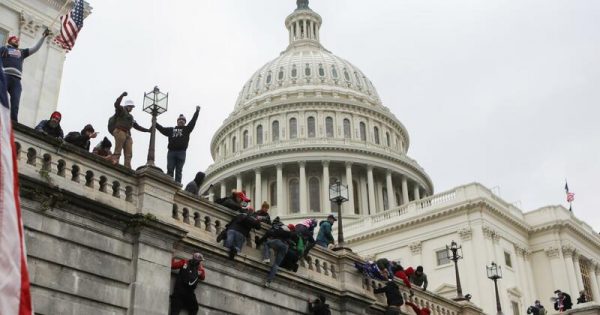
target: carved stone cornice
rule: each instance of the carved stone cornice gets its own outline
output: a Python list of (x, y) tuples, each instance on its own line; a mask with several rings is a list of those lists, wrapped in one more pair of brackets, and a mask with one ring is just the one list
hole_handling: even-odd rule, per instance
[(467, 241), (472, 239), (472, 229), (469, 227), (464, 227), (466, 228), (462, 228), (457, 231), (462, 241)]
[(38, 32), (43, 26), (40, 21), (38, 21), (31, 16), (25, 13), (26, 12), (21, 12), (20, 17), (20, 31), (31, 36), (35, 36)]
[(560, 251), (560, 250), (558, 247), (554, 246), (548, 246), (550, 247), (546, 247), (544, 250), (547, 256), (551, 258), (555, 258), (559, 257)]
[(568, 257), (572, 257), (574, 256), (576, 252), (576, 248), (572, 245), (570, 244), (566, 244), (568, 245), (562, 245), (561, 249), (562, 249), (563, 256)]
[(422, 252), (422, 243), (421, 241), (417, 241), (410, 244), (409, 245), (411, 252), (414, 255), (420, 255)]
[(499, 242), (500, 236), (498, 232), (494, 229), (493, 228), (486, 225), (482, 226), (482, 228), (484, 235), (484, 237), (490, 239), (495, 242)]

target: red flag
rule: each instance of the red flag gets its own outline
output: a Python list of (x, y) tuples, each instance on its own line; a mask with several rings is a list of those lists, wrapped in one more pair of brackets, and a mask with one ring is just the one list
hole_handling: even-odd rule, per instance
[(6, 86), (5, 76), (2, 69), (2, 64), (0, 60), (0, 186), (0, 314), (33, 315), (32, 308), (29, 279), (26, 261), (26, 257), (20, 205), (16, 153)]

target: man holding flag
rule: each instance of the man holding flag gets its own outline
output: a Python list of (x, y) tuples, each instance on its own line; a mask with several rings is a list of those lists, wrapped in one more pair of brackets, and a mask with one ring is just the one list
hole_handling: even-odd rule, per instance
[(6, 77), (3, 70), (2, 60), (0, 59), (0, 182), (0, 293), (0, 312), (4, 314), (27, 315), (33, 315), (27, 266), (20, 205), (16, 154), (8, 98)]

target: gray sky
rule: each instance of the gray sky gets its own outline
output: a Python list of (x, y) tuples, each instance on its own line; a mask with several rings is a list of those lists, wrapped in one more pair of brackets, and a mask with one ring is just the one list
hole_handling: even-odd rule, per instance
[[(312, 0), (309, 6), (323, 17), (321, 40), (327, 49), (358, 66), (374, 83), (384, 103), (406, 126), (412, 139), (409, 154), (421, 164), (432, 178), (437, 193), (475, 181), (494, 189), (501, 197), (527, 211), (547, 205), (565, 204), (564, 178), (577, 196), (573, 208), (578, 217), (600, 230), (598, 179), (600, 172), (600, 88), (600, 2), (591, 0), (488, 1), (358, 0)], [(85, 24), (74, 50), (67, 55), (59, 103), (65, 131), (78, 130), (88, 121), (101, 131), (99, 139), (107, 135), (106, 126), (115, 98), (123, 91), (128, 91), (135, 102), (141, 104), (144, 92), (156, 85), (170, 93), (169, 111), (158, 118), (163, 125), (174, 125), (176, 117), (183, 112), (190, 119), (196, 104), (203, 107), (192, 138), (184, 171), (184, 182), (190, 181), (197, 170), (205, 170), (212, 162), (209, 146), (212, 135), (232, 110), (241, 86), (260, 66), (276, 57), (288, 45), (284, 19), (295, 7), (294, 0), (170, 0), (90, 0), (94, 9)], [(149, 135), (134, 131), (134, 166), (145, 163)], [(157, 164), (166, 169), (166, 138), (158, 134)], [(150, 117), (137, 106), (134, 116), (141, 125), (150, 126)]]

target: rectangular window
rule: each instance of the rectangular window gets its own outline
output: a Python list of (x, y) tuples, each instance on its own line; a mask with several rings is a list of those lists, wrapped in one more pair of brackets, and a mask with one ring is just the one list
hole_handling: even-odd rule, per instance
[(512, 268), (512, 264), (511, 255), (509, 252), (504, 252), (505, 261), (505, 265)]
[(448, 264), (451, 262), (448, 257), (448, 254), (446, 249), (443, 249), (436, 251), (437, 265), (439, 266), (443, 265)]

